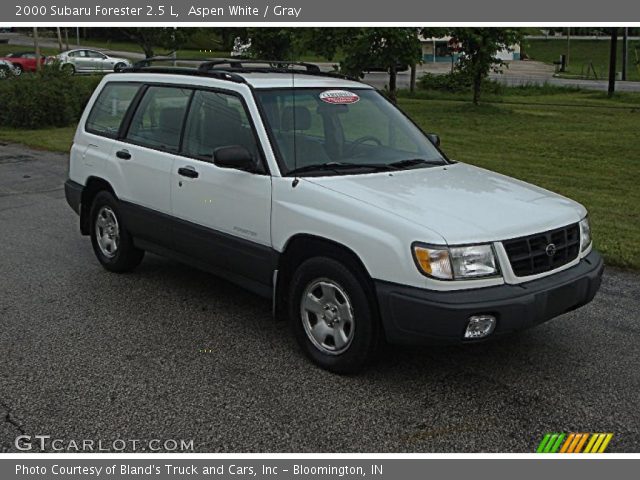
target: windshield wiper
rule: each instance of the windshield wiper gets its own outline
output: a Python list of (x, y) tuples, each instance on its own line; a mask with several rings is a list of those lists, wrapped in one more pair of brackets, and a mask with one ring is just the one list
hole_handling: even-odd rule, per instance
[(446, 163), (442, 160), (437, 159), (429, 160), (418, 158), (414, 158), (412, 159), (407, 159), (394, 162), (388, 165), (390, 166), (399, 169), (420, 165), (443, 165)]
[(353, 170), (364, 169), (377, 172), (382, 171), (396, 170), (397, 168), (391, 165), (384, 164), (366, 163), (333, 162), (332, 162), (308, 165), (291, 170), (286, 174), (290, 176), (304, 173), (318, 171), (333, 171), (337, 173), (344, 170)]

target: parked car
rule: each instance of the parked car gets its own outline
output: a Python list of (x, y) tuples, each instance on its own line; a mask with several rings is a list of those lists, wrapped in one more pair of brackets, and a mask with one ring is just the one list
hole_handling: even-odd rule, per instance
[(60, 68), (72, 74), (79, 73), (89, 73), (118, 72), (126, 68), (131, 66), (131, 62), (125, 58), (112, 56), (100, 51), (88, 49), (77, 49), (64, 52), (50, 59), (51, 62), (59, 62)]
[(147, 250), (213, 272), (272, 300), (275, 316), (287, 318), (303, 351), (315, 364), (339, 373), (356, 371), (374, 357), (382, 340), (394, 343), (468, 343), (494, 338), (531, 327), (590, 302), (600, 286), (604, 262), (593, 247), (586, 208), (575, 201), (518, 180), (447, 158), (434, 134), (427, 134), (369, 85), (322, 73), (307, 64), (290, 65), (291, 74), (270, 63), (257, 67), (229, 59), (227, 68), (219, 62), (203, 63), (199, 68), (135, 67), (128, 72), (106, 76), (92, 96), (79, 123), (70, 154), (69, 178), (65, 184), (66, 200), (80, 217), (80, 233), (89, 235), (97, 260), (110, 272), (126, 272), (138, 266)]
[[(18, 52), (14, 53), (10, 53), (4, 57), (0, 58), (2, 60), (9, 62), (13, 65), (15, 75), (19, 76), (24, 72), (33, 72), (37, 70), (37, 56), (35, 52)], [(45, 63), (46, 57), (40, 54), (40, 64), (42, 65)]]
[(5, 60), (0, 59), (0, 79), (3, 79), (8, 78), (13, 75), (15, 75), (15, 70), (12, 64), (9, 62)]

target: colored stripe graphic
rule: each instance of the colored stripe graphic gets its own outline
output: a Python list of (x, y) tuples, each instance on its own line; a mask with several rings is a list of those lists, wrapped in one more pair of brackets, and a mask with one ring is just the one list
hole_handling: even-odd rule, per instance
[(546, 433), (535, 451), (538, 453), (604, 453), (613, 436), (613, 433), (595, 433), (591, 434), (587, 433)]
[(603, 453), (611, 440), (613, 436), (613, 434), (612, 433), (608, 433), (605, 438), (601, 445), (599, 450), (598, 453)]

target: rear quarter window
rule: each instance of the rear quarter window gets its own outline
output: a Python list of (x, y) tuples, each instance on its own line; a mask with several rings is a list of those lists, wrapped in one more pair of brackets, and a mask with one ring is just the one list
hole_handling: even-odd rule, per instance
[(89, 132), (104, 136), (115, 138), (117, 135), (123, 119), (135, 96), (140, 88), (139, 84), (117, 83), (108, 83), (103, 89), (96, 100), (88, 117), (85, 128)]

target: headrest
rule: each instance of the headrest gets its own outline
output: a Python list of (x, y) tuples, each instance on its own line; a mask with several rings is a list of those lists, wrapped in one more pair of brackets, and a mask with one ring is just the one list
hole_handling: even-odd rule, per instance
[(307, 107), (299, 106), (294, 107), (285, 107), (282, 112), (281, 119), (281, 131), (303, 130), (307, 130), (311, 128), (311, 115), (309, 110)]

